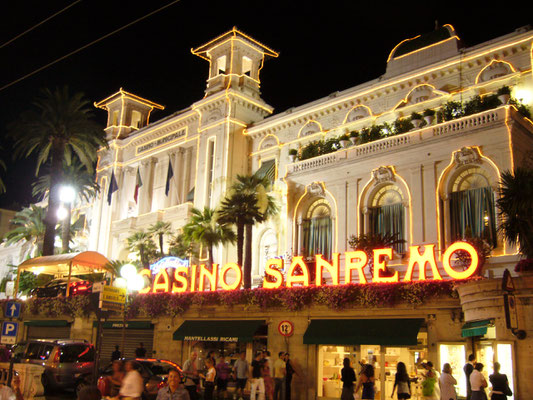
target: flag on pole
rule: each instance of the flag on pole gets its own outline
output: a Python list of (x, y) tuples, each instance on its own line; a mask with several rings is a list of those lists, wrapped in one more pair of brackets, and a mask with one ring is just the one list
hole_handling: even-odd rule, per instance
[(170, 159), (169, 160), (167, 175), (165, 190), (165, 195), (168, 196), (170, 189), (170, 182), (173, 176), (173, 172), (172, 165)]
[(111, 179), (110, 182), (109, 186), (107, 199), (108, 205), (111, 205), (112, 200), (112, 196), (114, 192), (118, 190), (118, 186), (114, 173), (114, 171), (112, 171)]
[(142, 186), (143, 185), (140, 172), (140, 170), (138, 167), (136, 177), (136, 181), (134, 193), (134, 198), (136, 204), (138, 201), (138, 196), (139, 190)]

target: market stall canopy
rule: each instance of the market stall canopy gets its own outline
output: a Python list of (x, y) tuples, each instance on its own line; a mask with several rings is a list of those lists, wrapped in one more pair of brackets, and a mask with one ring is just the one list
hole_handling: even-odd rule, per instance
[(98, 272), (109, 272), (114, 273), (113, 270), (105, 267), (109, 260), (100, 253), (91, 251), (38, 257), (27, 260), (20, 264), (18, 268), (19, 272), (27, 270), (28, 271), (35, 272), (57, 276), (60, 275), (77, 275)]
[(319, 319), (312, 320), (304, 335), (304, 344), (343, 345), (354, 345), (365, 344), (397, 346), (417, 346), (417, 336), (424, 319)]
[(186, 320), (173, 334), (173, 340), (198, 341), (229, 342), (252, 342), (256, 334), (265, 323), (265, 320)]

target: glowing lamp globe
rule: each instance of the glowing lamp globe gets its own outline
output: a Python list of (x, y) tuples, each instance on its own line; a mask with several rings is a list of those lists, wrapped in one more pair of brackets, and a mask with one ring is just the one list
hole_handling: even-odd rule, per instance
[(60, 201), (66, 203), (71, 203), (75, 200), (76, 194), (75, 190), (72, 186), (68, 186), (64, 185), (66, 186), (61, 186), (60, 189), (59, 193)]
[(120, 272), (121, 277), (127, 279), (125, 280), (129, 280), (133, 278), (133, 277), (137, 275), (137, 269), (134, 265), (130, 264), (126, 264), (121, 267)]
[(57, 209), (57, 217), (59, 220), (63, 220), (67, 217), (68, 213), (67, 209), (62, 206)]
[(122, 278), (118, 277), (120, 278), (115, 279), (113, 283), (113, 286), (119, 288), (123, 288), (123, 289), (127, 288), (127, 283), (126, 279)]
[(129, 279), (128, 278), (127, 285), (127, 289), (130, 291), (138, 291), (144, 288), (145, 284), (143, 277), (140, 275), (136, 275)]

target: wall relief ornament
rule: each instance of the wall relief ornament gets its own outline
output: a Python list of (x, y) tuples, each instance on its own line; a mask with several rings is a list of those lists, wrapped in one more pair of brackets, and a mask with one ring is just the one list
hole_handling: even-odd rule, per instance
[(314, 196), (321, 197), (325, 197), (325, 190), (323, 184), (318, 182), (312, 182), (308, 187), (308, 193), (309, 193)]
[(374, 185), (377, 185), (386, 182), (390, 182), (395, 181), (394, 175), (395, 175), (393, 168), (389, 166), (382, 166), (372, 171), (372, 178), (374, 181)]
[(478, 147), (464, 147), (454, 153), (454, 161), (457, 166), (462, 166), (470, 164), (481, 164), (481, 154)]

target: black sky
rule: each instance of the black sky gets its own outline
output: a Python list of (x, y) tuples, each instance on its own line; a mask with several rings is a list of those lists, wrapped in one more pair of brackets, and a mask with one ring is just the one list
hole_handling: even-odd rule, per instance
[[(35, 168), (33, 160), (11, 162), (12, 145), (6, 138), (6, 125), (28, 107), (40, 88), (67, 85), (74, 91), (83, 91), (91, 101), (99, 101), (121, 88), (167, 106), (151, 116), (155, 120), (185, 107), (202, 98), (208, 71), (208, 63), (190, 53), (190, 49), (204, 43), (235, 26), (280, 53), (280, 57), (267, 62), (261, 73), (263, 98), (279, 112), (378, 77), (385, 72), (386, 58), (393, 47), (403, 39), (434, 30), (436, 20), (441, 25), (448, 23), (453, 25), (467, 47), (504, 35), (532, 22), (526, 13), (517, 8), (507, 11), (490, 6), (488, 2), (416, 2), (338, 1), (216, 1), (183, 0), (165, 10), (35, 75), (0, 92), (0, 136), (4, 150), (2, 156), (8, 165), (8, 172), (1, 174), (8, 187), (8, 192), (0, 196), (0, 207), (12, 208), (32, 202), (31, 187)], [(62, 14), (20, 39), (0, 49), (0, 87), (170, 2), (155, 0), (142, 2), (109, 0), (83, 0)], [(73, 2), (73, 0), (12, 1), (5, 4), (0, 29), (0, 45), (25, 30)], [(107, 116), (102, 110), (95, 110), (96, 117), (103, 125)]]

